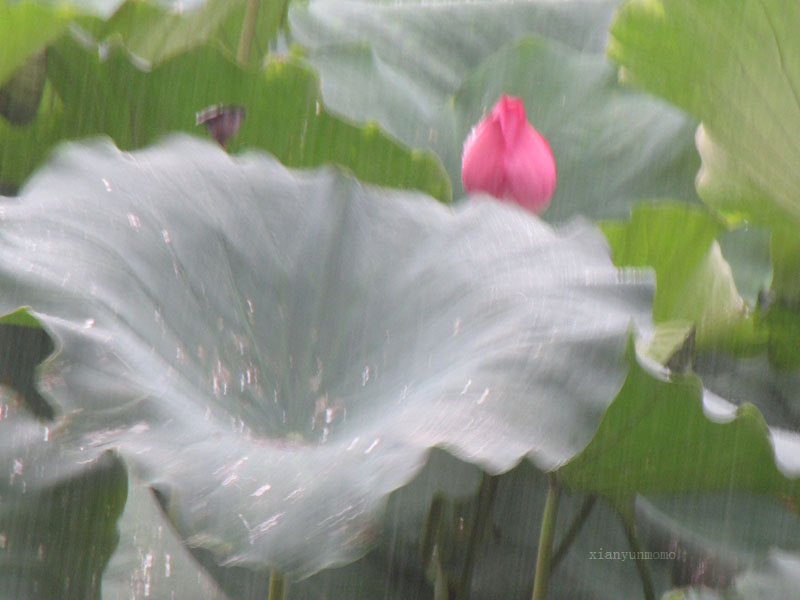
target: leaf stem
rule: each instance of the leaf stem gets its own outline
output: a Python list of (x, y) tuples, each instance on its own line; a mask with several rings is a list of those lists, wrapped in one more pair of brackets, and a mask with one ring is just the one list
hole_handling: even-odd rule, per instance
[(426, 570), (437, 543), (442, 521), (442, 517), (444, 510), (444, 499), (442, 495), (438, 493), (433, 496), (424, 525), (420, 550), (422, 560)]
[(620, 519), (631, 549), (634, 553), (636, 564), (642, 584), (644, 596), (645, 600), (655, 600), (655, 591), (654, 586), (649, 568), (646, 562), (641, 558), (642, 554), (642, 547), (637, 534), (632, 512), (628, 516), (620, 511)]
[(558, 564), (566, 554), (575, 538), (588, 518), (597, 500), (597, 496), (591, 495), (586, 497), (578, 513), (553, 554), (551, 565), (551, 570), (555, 569)]
[(442, 494), (436, 493), (431, 502), (424, 526), (420, 548), (423, 567), (427, 579), (434, 586), (434, 600), (447, 600), (449, 596), (447, 577), (441, 564), (439, 543), (441, 534), (443, 516), (445, 509), (445, 499)]
[(475, 517), (468, 544), (459, 584), (459, 600), (468, 600), (470, 591), (473, 572), (480, 542), (491, 514), (491, 509), (497, 488), (499, 476), (492, 476), (483, 472), (478, 497)]
[(548, 474), (548, 489), (540, 533), (532, 600), (545, 600), (552, 562), (552, 547), (555, 531), (559, 498), (559, 491), (556, 479), (554, 474)]
[(270, 575), (268, 600), (285, 600), (286, 581), (284, 575), (273, 568)]
[(261, 0), (247, 0), (237, 51), (237, 61), (241, 64), (248, 64), (250, 57), (250, 52), (255, 35), (259, 11)]

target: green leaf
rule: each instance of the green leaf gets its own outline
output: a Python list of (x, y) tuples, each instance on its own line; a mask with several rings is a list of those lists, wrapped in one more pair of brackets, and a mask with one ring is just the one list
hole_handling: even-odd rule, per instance
[(794, 32), (800, 27), (800, 7), (777, 0), (758, 2), (712, 0), (704, 2), (647, 0), (631, 2), (624, 6), (611, 30), (608, 54), (622, 65), (625, 78), (687, 110), (703, 122), (696, 139), (703, 162), (698, 178), (698, 192), (707, 203), (723, 212), (733, 222), (747, 221), (773, 227), (771, 245), (775, 307), (765, 319), (769, 334), (770, 359), (783, 368), (798, 368), (800, 357), (795, 340), (800, 328), (800, 296), (793, 281), (800, 261), (795, 232), (800, 224), (799, 173), (796, 166), (800, 160), (800, 102), (797, 95), (800, 88), (800, 44)]
[(794, 228), (782, 228), (774, 230), (770, 240), (770, 252), (773, 265), (773, 274), (772, 283), (763, 312), (764, 319), (770, 329), (769, 356), (773, 364), (783, 369), (797, 369), (800, 365), (800, 346), (797, 342), (800, 331), (800, 286), (797, 275), (800, 264), (800, 245)]
[(163, 5), (142, 0), (128, 0), (108, 19), (86, 18), (79, 21), (82, 27), (100, 43), (121, 45), (136, 57), (152, 66), (207, 42), (234, 12), (241, 12), (244, 0), (208, 0), (202, 7), (188, 12), (169, 10)]
[(723, 223), (701, 208), (675, 203), (663, 204), (635, 204), (629, 222), (604, 222), (603, 229), (611, 246), (614, 262), (619, 266), (651, 266), (655, 269), (657, 285), (653, 306), (653, 321), (658, 324), (674, 321), (687, 321), (696, 327), (696, 339), (699, 350), (721, 347), (731, 351), (754, 351), (764, 346), (764, 333), (756, 330), (753, 316), (739, 295), (729, 266), (723, 257), (716, 239), (726, 229)]
[(0, 0), (0, 39), (4, 40), (0, 48), (0, 84), (4, 83), (35, 54), (54, 41), (63, 31), (73, 14), (71, 10), (62, 6), (56, 9), (50, 9), (31, 2), (11, 2), (7, 0)]
[[(109, 19), (85, 18), (80, 20), (81, 26), (99, 42), (106, 45), (120, 45), (137, 58), (152, 67), (168, 59), (212, 41), (225, 47), (229, 56), (234, 56), (243, 24), (246, 0), (208, 0), (197, 7), (185, 10), (143, 0), (128, 0)], [(263, 1), (259, 11), (256, 25), (255, 50), (250, 66), (257, 66), (263, 61), (271, 41), (277, 33), (283, 17), (279, 6), (274, 2)]]
[(0, 323), (11, 325), (19, 325), (28, 327), (39, 328), (41, 327), (40, 323), (30, 314), (28, 307), (23, 307), (0, 317)]
[(789, 307), (779, 304), (771, 306), (764, 319), (769, 327), (770, 333), (768, 344), (768, 353), (771, 363), (781, 369), (791, 370), (800, 368), (800, 349), (797, 342), (800, 337), (800, 313), (796, 307)]
[(322, 108), (316, 79), (310, 71), (291, 62), (272, 62), (262, 71), (241, 68), (213, 48), (201, 47), (166, 62), (149, 72), (138, 70), (123, 52), (114, 50), (102, 60), (70, 39), (64, 39), (48, 54), (48, 75), (63, 104), (50, 119), (31, 124), (39, 135), (18, 134), (0, 142), (11, 161), (0, 166), (0, 179), (19, 182), (37, 165), (44, 148), (62, 139), (103, 133), (111, 136), (121, 148), (135, 148), (152, 142), (169, 131), (182, 130), (203, 136), (207, 133), (195, 124), (195, 113), (211, 104), (234, 103), (246, 107), (247, 115), (239, 134), (228, 143), (231, 151), (252, 147), (268, 149), (286, 164), (294, 166), (314, 166), (329, 162), (341, 164), (366, 181), (395, 187), (419, 189), (447, 202), (451, 196), (449, 181), (438, 159), (431, 153), (411, 150), (390, 139), (373, 125), (357, 127), (332, 116)]
[[(33, 0), (34, 4), (45, 6), (52, 10), (53, 8), (66, 7), (77, 13), (85, 15), (95, 15), (105, 19), (110, 17), (114, 13), (124, 4), (126, 0)], [(180, 10), (184, 7), (191, 8), (208, 0), (158, 0), (159, 4), (165, 7), (171, 7), (175, 10)]]
[(647, 325), (652, 290), (646, 276), (613, 268), (600, 232), (581, 224), (556, 231), (523, 211), (491, 201), (473, 201), (455, 211), (423, 196), (369, 188), (336, 172), (294, 173), (260, 153), (231, 158), (215, 145), (181, 136), (153, 149), (126, 155), (107, 142), (68, 147), (25, 187), (21, 201), (5, 204), (0, 250), (5, 307), (26, 305), (59, 342), (60, 351), (42, 370), (43, 388), (98, 452), (111, 445), (151, 483), (186, 543), (224, 566), (262, 569), (270, 565), (297, 577), (356, 559), (377, 538), (376, 520), (390, 492), (412, 479), (434, 445), (496, 473), (510, 468), (524, 456), (547, 470), (573, 457), (589, 441), (606, 405), (617, 393), (629, 368), (624, 354), (631, 325)]
[(785, 218), (800, 223), (800, 202), (796, 193), (800, 186), (800, 145), (800, 103), (797, 98), (800, 87), (800, 38), (795, 34), (800, 26), (800, 5), (780, 0), (746, 1), (640, 0), (626, 3), (612, 27), (608, 54), (623, 66), (626, 79), (682, 107), (704, 123), (697, 142), (704, 163), (698, 182), (700, 196), (717, 208), (759, 223), (782, 225)]
[(798, 474), (787, 468), (787, 475), (776, 466), (775, 451), (764, 419), (752, 404), (742, 404), (734, 412), (728, 408), (718, 409), (713, 399), (707, 398), (698, 377), (691, 375), (674, 376), (671, 381), (663, 379), (639, 365), (632, 370), (618, 396), (606, 412), (591, 443), (576, 457), (558, 471), (561, 480), (574, 489), (604, 495), (612, 499), (623, 499), (632, 495), (686, 492), (745, 491), (781, 498), (790, 497), (797, 499), (800, 492), (800, 480), (788, 478)]
[(770, 254), (774, 265), (773, 272), (771, 291), (776, 297), (775, 299), (790, 306), (800, 308), (800, 282), (797, 275), (800, 264), (800, 242), (795, 232), (790, 229), (781, 228), (773, 232), (770, 241)]

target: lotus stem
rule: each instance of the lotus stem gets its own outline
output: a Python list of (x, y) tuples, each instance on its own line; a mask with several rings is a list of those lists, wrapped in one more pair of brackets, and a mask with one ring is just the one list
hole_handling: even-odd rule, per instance
[(447, 600), (449, 596), (449, 590), (447, 578), (442, 567), (439, 554), (439, 545), (443, 516), (445, 509), (445, 499), (442, 494), (436, 493), (432, 500), (424, 526), (420, 548), (423, 567), (426, 577), (434, 588), (434, 600)]
[(559, 491), (556, 479), (554, 474), (548, 474), (548, 489), (541, 526), (533, 591), (532, 600), (545, 600), (547, 591), (553, 556), (552, 549), (558, 509)]
[(237, 52), (237, 61), (241, 64), (246, 64), (249, 62), (251, 49), (255, 35), (261, 0), (247, 0), (245, 10), (240, 36)]
[(438, 540), (444, 509), (444, 499), (441, 494), (436, 493), (432, 499), (425, 522), (421, 544), (421, 557), (426, 568), (429, 564)]
[(645, 600), (655, 600), (655, 590), (650, 571), (646, 561), (641, 558), (642, 554), (642, 547), (637, 534), (634, 521), (631, 514), (631, 518), (626, 518), (624, 514), (620, 514), (622, 524), (630, 546), (634, 554), (636, 564), (642, 584), (644, 596)]
[(588, 518), (597, 500), (597, 496), (590, 494), (584, 501), (578, 513), (554, 553), (551, 563), (551, 569), (553, 571), (566, 554), (575, 538)]
[(499, 477), (489, 475), (484, 472), (481, 480), (475, 517), (468, 544), (459, 584), (459, 600), (468, 600), (471, 586), (471, 582), (480, 541), (490, 517), (491, 509), (497, 488)]
[(268, 600), (285, 600), (286, 581), (284, 575), (273, 568), (270, 575)]

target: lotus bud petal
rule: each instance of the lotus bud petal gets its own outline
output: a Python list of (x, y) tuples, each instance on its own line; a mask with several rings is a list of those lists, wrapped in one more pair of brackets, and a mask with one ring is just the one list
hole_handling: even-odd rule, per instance
[(196, 113), (196, 125), (205, 125), (210, 135), (214, 139), (225, 149), (228, 138), (236, 135), (245, 116), (245, 108), (240, 106), (217, 104), (206, 108)]
[(543, 212), (549, 203), (555, 188), (556, 180), (555, 164), (548, 142), (527, 121), (521, 99), (503, 95), (490, 113), (473, 128), (464, 145), (462, 160), (462, 182), (464, 190), (468, 192), (483, 191), (501, 200), (514, 202), (537, 214)]

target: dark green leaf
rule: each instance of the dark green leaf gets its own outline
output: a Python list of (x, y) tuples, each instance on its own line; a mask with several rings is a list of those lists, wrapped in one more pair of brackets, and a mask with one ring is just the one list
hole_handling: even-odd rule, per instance
[[(184, 9), (178, 6), (168, 6), (143, 0), (128, 0), (109, 19), (85, 18), (79, 21), (84, 30), (103, 44), (120, 45), (140, 60), (146, 62), (152, 67), (168, 59), (213, 40), (227, 48), (229, 56), (235, 55), (243, 23), (246, 0), (208, 0), (198, 7)], [(262, 1), (260, 6), (256, 28), (255, 50), (252, 54), (251, 66), (260, 64), (278, 30), (282, 15), (278, 3)]]
[(23, 125), (29, 123), (37, 112), (45, 84), (46, 66), (46, 52), (42, 51), (29, 58), (0, 88), (0, 114), (9, 122), (15, 125)]
[[(4, 389), (0, 401), (0, 469), (5, 474), (0, 480), (0, 599), (9, 600), (99, 600), (101, 574), (117, 542), (116, 521), (125, 502), (126, 478), (124, 466), (113, 453), (83, 452), (66, 444), (61, 436), (63, 423), (42, 423), (31, 417), (21, 401)], [(86, 459), (79, 467), (74, 461)]]
[[(800, 489), (800, 480), (789, 478), (798, 475), (796, 467), (783, 465), (785, 472), (778, 468), (775, 449), (764, 419), (752, 404), (744, 404), (735, 409), (729, 406), (718, 407), (717, 402), (704, 391), (698, 377), (691, 375), (675, 375), (672, 381), (663, 379), (639, 365), (631, 371), (619, 395), (606, 412), (595, 436), (583, 452), (558, 471), (561, 479), (571, 487), (590, 493), (600, 493), (613, 499), (629, 497), (637, 493), (646, 494), (693, 491), (746, 491), (797, 500)], [(792, 446), (788, 464), (795, 464), (797, 448)]]
[(4, 40), (0, 48), (0, 84), (4, 83), (34, 55), (42, 50), (62, 33), (73, 13), (69, 8), (50, 9), (33, 2), (12, 2), (8, 0), (0, 0), (0, 39)]
[(228, 143), (231, 151), (252, 147), (266, 148), (286, 164), (296, 166), (316, 166), (330, 161), (341, 164), (366, 181), (404, 188), (420, 189), (448, 202), (451, 196), (448, 177), (433, 153), (415, 151), (394, 142), (373, 125), (356, 127), (332, 116), (323, 109), (316, 79), (311, 72), (291, 62), (272, 61), (264, 71), (241, 68), (213, 48), (202, 47), (163, 63), (150, 73), (137, 69), (123, 52), (115, 50), (102, 60), (70, 39), (65, 39), (49, 52), (48, 73), (64, 107), (32, 124), (33, 130), (0, 138), (0, 146), (9, 160), (0, 161), (0, 179), (19, 182), (36, 166), (46, 148), (60, 140), (102, 133), (109, 135), (123, 148), (135, 148), (152, 142), (169, 131), (182, 130), (205, 136), (206, 132), (195, 124), (195, 113), (211, 104), (234, 103), (246, 107), (247, 115), (238, 135)]

